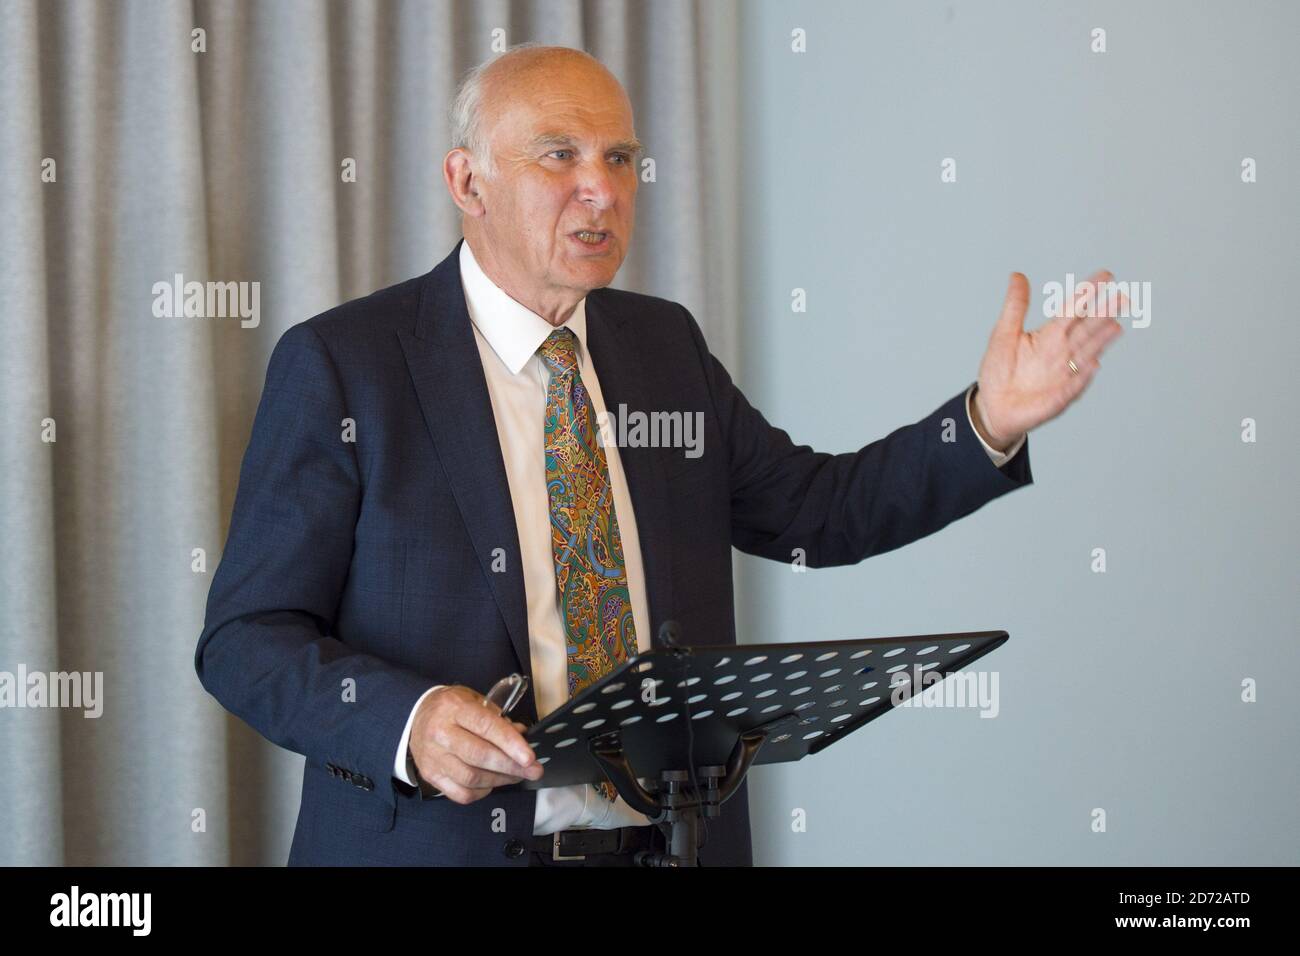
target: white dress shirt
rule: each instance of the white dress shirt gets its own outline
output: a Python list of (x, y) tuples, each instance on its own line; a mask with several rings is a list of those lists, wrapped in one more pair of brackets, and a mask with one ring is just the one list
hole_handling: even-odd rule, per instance
[[(544, 418), (549, 370), (536, 352), (555, 327), (507, 295), (485, 275), (466, 241), (462, 243), (459, 258), (462, 284), (489, 391), (514, 512), (523, 567), (534, 694), (539, 719), (568, 701), (566, 639), (556, 583), (545, 469)], [(539, 789), (533, 831), (536, 836), (571, 828), (613, 828), (650, 823), (620, 797), (610, 803), (590, 784)], [(639, 652), (652, 648), (642, 560), (634, 512), (616, 445), (604, 445), (620, 534)], [(563, 325), (576, 335), (579, 375), (589, 394), (596, 422), (605, 408), (598, 377), (586, 346), (585, 297)], [(394, 778), (415, 786), (406, 771), (406, 756), (414, 714), (427, 695), (442, 685), (435, 685), (413, 707), (395, 757)], [(1004, 454), (979, 441), (996, 465), (1001, 466), (1020, 449), (1024, 437)], [(965, 393), (968, 418), (972, 386)]]

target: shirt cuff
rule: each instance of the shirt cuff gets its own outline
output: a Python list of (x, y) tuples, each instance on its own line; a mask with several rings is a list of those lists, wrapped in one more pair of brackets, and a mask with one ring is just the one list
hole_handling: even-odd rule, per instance
[(414, 717), (420, 705), (429, 694), (445, 685), (436, 685), (421, 695), (413, 707), (409, 715), (400, 741), (395, 759), (393, 777), (409, 786), (417, 786), (416, 782), (409, 778), (406, 768), (406, 760), (410, 735), (412, 730)]
[(966, 391), (966, 408), (971, 427), (982, 447), (996, 466), (1001, 467), (1017, 453), (1025, 442), (1027, 435), (1023, 435), (1009, 448), (1004, 452), (1000, 452), (993, 448), (985, 442), (974, 425), (971, 409), (972, 396), (977, 383), (973, 383)]

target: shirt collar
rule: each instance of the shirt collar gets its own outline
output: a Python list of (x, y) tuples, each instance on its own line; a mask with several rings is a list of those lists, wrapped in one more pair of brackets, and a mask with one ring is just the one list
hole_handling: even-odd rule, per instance
[[(512, 298), (485, 274), (475, 258), (467, 240), (462, 240), (459, 256), (460, 273), (468, 311), (472, 322), (511, 373), (518, 374), (554, 329), (550, 323)], [(573, 330), (576, 340), (579, 361), (585, 350), (585, 296), (577, 304), (568, 320), (561, 326)]]

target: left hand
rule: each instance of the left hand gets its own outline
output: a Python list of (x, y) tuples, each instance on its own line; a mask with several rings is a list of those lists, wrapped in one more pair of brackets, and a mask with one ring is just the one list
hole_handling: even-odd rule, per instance
[[(1018, 272), (1012, 274), (1000, 317), (994, 327), (979, 370), (978, 385), (973, 397), (975, 422), (985, 440), (995, 449), (1006, 450), (1028, 431), (1059, 415), (1082, 394), (1100, 367), (1098, 357), (1122, 331), (1122, 326), (1107, 314), (1107, 296), (1097, 297), (1095, 284), (1109, 282), (1114, 276), (1103, 269), (1078, 286), (1074, 300), (1064, 305), (1063, 312), (1032, 332), (1023, 331), (1030, 293), (1027, 277)], [(1115, 304), (1121, 310), (1127, 297), (1120, 295)], [(1071, 359), (1079, 370), (1077, 374), (1068, 367)]]

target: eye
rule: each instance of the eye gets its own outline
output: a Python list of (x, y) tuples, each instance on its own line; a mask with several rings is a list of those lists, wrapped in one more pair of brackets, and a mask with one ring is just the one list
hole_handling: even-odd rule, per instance
[(556, 149), (547, 155), (554, 156), (560, 153), (570, 153), (572, 150), (564, 149)]
[(631, 161), (631, 156), (626, 153), (616, 153), (612, 156), (621, 160), (621, 165), (628, 165)]

